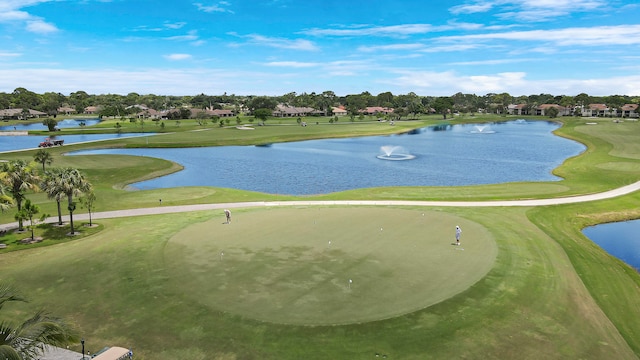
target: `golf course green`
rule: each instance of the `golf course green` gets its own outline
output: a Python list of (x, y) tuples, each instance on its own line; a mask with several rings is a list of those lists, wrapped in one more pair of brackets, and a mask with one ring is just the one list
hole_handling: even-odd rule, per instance
[[(225, 188), (187, 187), (142, 191), (123, 191), (127, 184), (179, 170), (179, 166), (164, 160), (126, 156), (63, 156), (66, 151), (99, 146), (86, 144), (51, 149), (55, 166), (77, 167), (90, 178), (98, 198), (94, 211), (125, 215), (125, 210), (149, 210), (139, 216), (94, 218), (97, 227), (87, 228), (85, 219), (76, 221), (81, 235), (70, 237), (51, 227), (36, 227), (36, 234), (45, 238), (40, 244), (14, 246), (19, 234), (4, 235), (10, 247), (0, 250), (1, 281), (16, 286), (31, 302), (3, 309), (3, 317), (20, 319), (41, 307), (77, 326), (92, 354), (108, 345), (134, 349), (135, 359), (158, 360), (195, 359), (618, 359), (640, 359), (640, 274), (587, 239), (581, 232), (584, 226), (640, 218), (640, 191), (595, 201), (537, 206), (492, 206), (346, 205), (240, 206), (234, 203), (336, 200), (391, 200), (474, 201), (548, 199), (600, 193), (637, 182), (640, 178), (640, 124), (635, 121), (602, 121), (590, 126), (581, 118), (562, 118), (557, 134), (584, 143), (589, 149), (553, 170), (562, 181), (455, 187), (395, 187), (358, 190), (302, 197), (256, 193)], [(292, 118), (292, 126), (265, 126), (243, 132), (222, 128), (202, 129), (185, 123), (176, 134), (105, 142), (100, 146), (185, 146), (190, 139), (199, 146), (257, 143), (376, 134), (390, 129), (374, 123), (308, 126), (303, 133)], [(233, 211), (232, 222), (227, 224), (221, 208), (170, 213), (153, 212), (157, 208), (201, 204), (226, 204)], [(28, 198), (41, 207), (41, 213), (56, 214), (56, 203), (41, 193), (29, 193)], [(395, 132), (437, 123), (442, 120), (430, 117), (417, 121), (397, 122)], [(1, 160), (33, 159), (34, 150), (0, 155)], [(502, 117), (455, 118), (459, 122), (503, 121)], [(454, 245), (456, 224), (463, 229), (460, 246)], [(11, 211), (0, 215), (2, 225), (14, 221)]]
[[(497, 253), (497, 247), (490, 235), (482, 226), (452, 215), (439, 212), (382, 208), (319, 208), (253, 210), (234, 217), (232, 224), (221, 224), (220, 218), (192, 225), (173, 235), (166, 247), (166, 263), (172, 270), (175, 286), (203, 305), (245, 317), (269, 322), (305, 325), (329, 325), (354, 323), (385, 319), (423, 309), (463, 291), (481, 279), (491, 268)], [(453, 244), (456, 223), (465, 229), (465, 241), (460, 247)]]

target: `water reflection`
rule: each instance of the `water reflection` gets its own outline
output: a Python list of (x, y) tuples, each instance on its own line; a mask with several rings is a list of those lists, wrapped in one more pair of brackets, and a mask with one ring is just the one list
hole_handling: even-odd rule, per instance
[[(435, 131), (431, 128), (400, 135), (318, 140), (271, 144), (267, 146), (237, 146), (173, 149), (107, 149), (80, 153), (85, 154), (126, 154), (164, 158), (180, 163), (186, 168), (175, 174), (135, 184), (136, 189), (150, 189), (183, 186), (210, 186), (234, 188), (276, 194), (304, 195), (319, 194), (362, 188), (390, 186), (453, 186), (500, 183), (522, 181), (553, 181), (560, 180), (550, 172), (568, 157), (577, 155), (585, 149), (581, 144), (551, 134), (559, 125), (545, 122), (532, 122), (524, 126), (510, 122), (491, 135), (472, 134), (473, 125), (451, 125), (444, 131)], [(377, 158), (383, 145), (401, 146), (416, 157), (410, 161), (384, 161)]]
[(640, 271), (640, 238), (638, 234), (640, 234), (640, 219), (631, 221), (602, 224), (583, 229), (583, 234), (593, 241), (610, 254), (614, 256)]

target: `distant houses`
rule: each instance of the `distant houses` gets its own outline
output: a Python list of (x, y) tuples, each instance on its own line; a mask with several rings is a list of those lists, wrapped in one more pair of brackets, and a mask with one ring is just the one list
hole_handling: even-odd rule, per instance
[(31, 109), (15, 108), (11, 108), (7, 109), (0, 109), (0, 119), (7, 120), (11, 119), (18, 120), (25, 120), (31, 118), (39, 118), (48, 116), (48, 114), (46, 113)]
[(557, 116), (570, 116), (575, 114), (579, 114), (583, 117), (614, 117), (635, 118), (639, 118), (638, 105), (636, 104), (626, 104), (618, 109), (611, 109), (605, 104), (590, 104), (585, 106), (567, 107), (556, 104), (542, 104), (537, 106), (533, 106), (526, 104), (512, 104), (507, 107), (508, 114), (513, 115), (531, 115), (544, 116), (548, 115), (550, 107), (558, 110)]

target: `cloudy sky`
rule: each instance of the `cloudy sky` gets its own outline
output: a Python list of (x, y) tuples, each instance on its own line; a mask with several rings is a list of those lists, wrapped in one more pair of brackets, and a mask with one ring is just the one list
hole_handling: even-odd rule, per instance
[(339, 96), (367, 91), (375, 95), (388, 90), (397, 95), (413, 92), (419, 95), (448, 96), (458, 92), (479, 94), (507, 92), (514, 96), (535, 94), (574, 95), (584, 92), (590, 95), (640, 95), (640, 4), (634, 0), (305, 0), (64, 0), (0, 0), (0, 92), (11, 92), (19, 86), (40, 93), (51, 91), (67, 94), (81, 89), (91, 94), (126, 93), (169, 95), (221, 94), (256, 95), (333, 91)]

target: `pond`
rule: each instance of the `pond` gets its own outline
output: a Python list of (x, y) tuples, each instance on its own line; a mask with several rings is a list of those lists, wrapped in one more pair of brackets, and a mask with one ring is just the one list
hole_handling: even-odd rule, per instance
[[(236, 146), (172, 149), (109, 149), (77, 152), (73, 154), (123, 154), (163, 158), (182, 164), (186, 169), (174, 174), (134, 184), (136, 189), (152, 189), (185, 186), (206, 186), (225, 187), (276, 194), (302, 195), (323, 194), (353, 189), (390, 186), (454, 186), (503, 183), (521, 181), (558, 181), (551, 171), (569, 157), (577, 155), (586, 149), (582, 144), (556, 136), (551, 133), (560, 125), (551, 122), (519, 120), (481, 125), (446, 125), (424, 128), (400, 135), (318, 140), (273, 144), (265, 146)], [(411, 157), (403, 161), (386, 161), (379, 158), (387, 147)]]
[[(30, 149), (38, 147), (39, 143), (43, 141), (46, 137), (44, 136), (0, 136), (0, 153), (8, 151), (14, 151)], [(124, 134), (91, 134), (69, 135), (63, 135), (51, 136), (51, 139), (63, 139), (65, 144), (69, 144), (93, 141), (107, 140), (111, 139), (154, 135), (154, 133), (128, 133)]]
[[(57, 120), (58, 122), (56, 126), (59, 128), (76, 128), (81, 127), (83, 123), (87, 126), (98, 124), (101, 120), (97, 118), (91, 118), (83, 119), (77, 118), (79, 119), (65, 119)], [(0, 131), (43, 131), (48, 130), (48, 127), (40, 122), (39, 123), (17, 124), (9, 126), (0, 126)]]
[(583, 229), (583, 234), (593, 241), (610, 254), (614, 256), (640, 271), (640, 220), (601, 224)]

